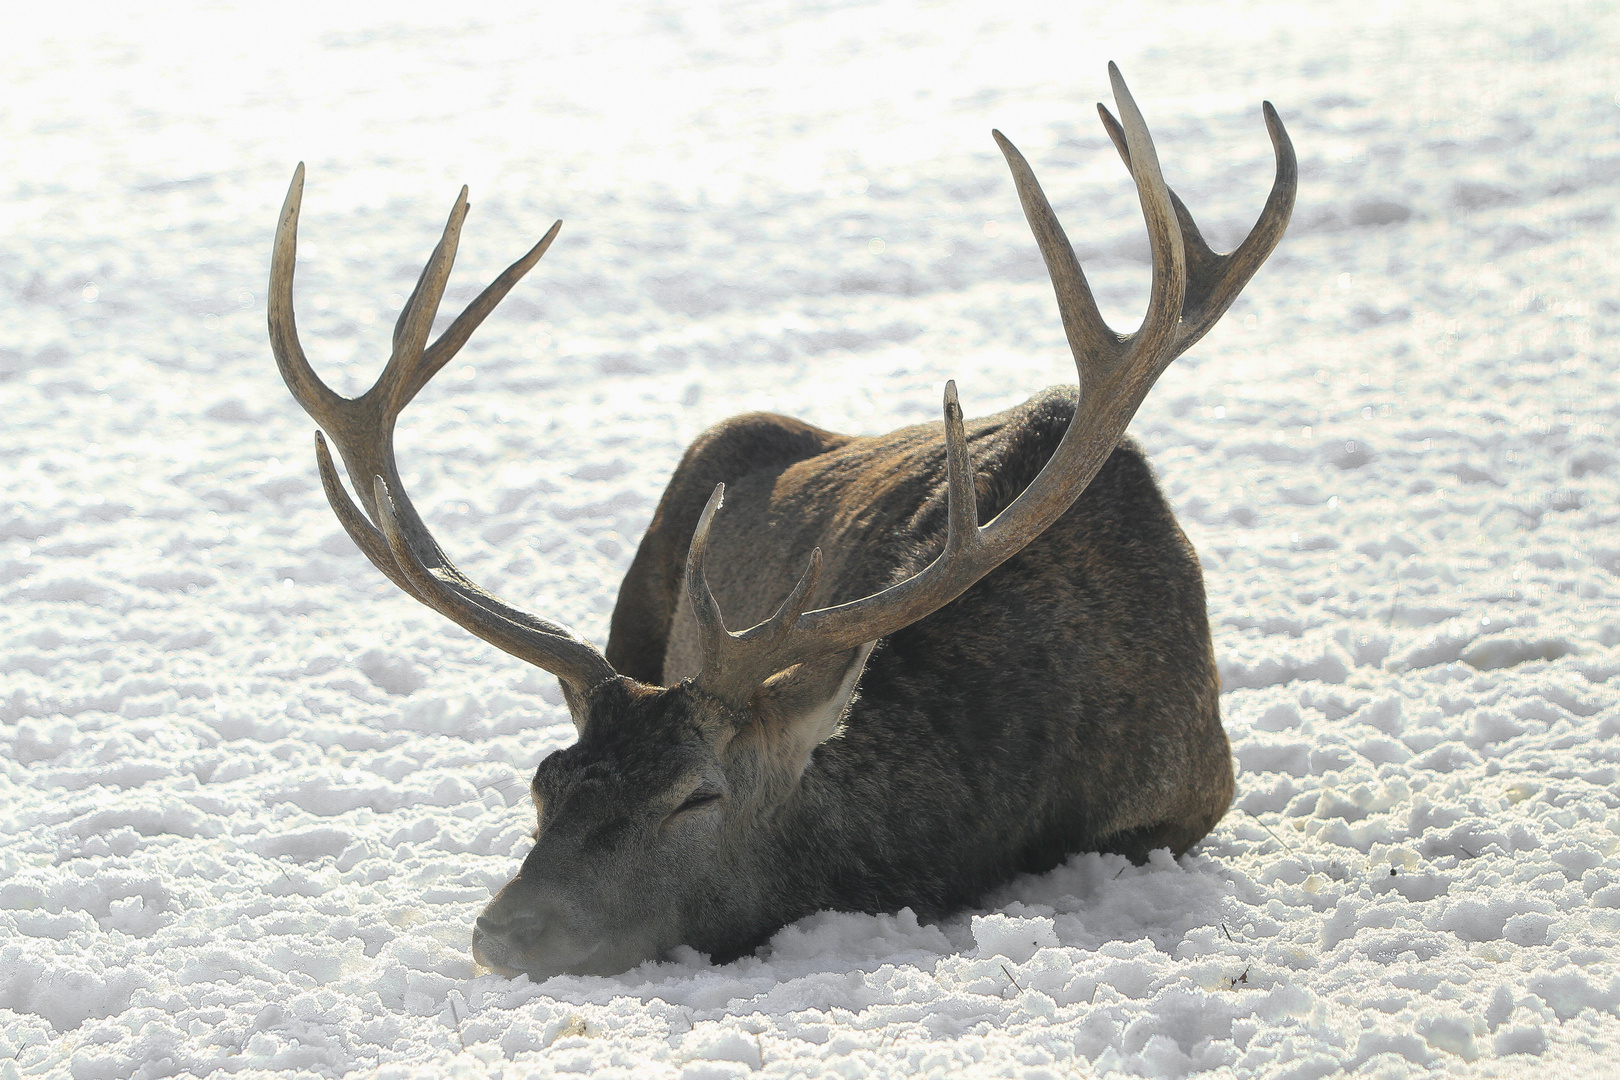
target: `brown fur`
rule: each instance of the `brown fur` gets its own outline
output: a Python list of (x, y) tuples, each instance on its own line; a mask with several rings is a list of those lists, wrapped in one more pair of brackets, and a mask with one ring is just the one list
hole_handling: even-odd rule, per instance
[[(894, 783), (947, 803), (966, 795), (974, 822), (942, 806), (941, 827), (921, 848), (935, 854), (948, 841), (954, 883), (938, 883), (943, 908), (965, 902), (1009, 873), (1046, 868), (1074, 850), (1117, 850), (1139, 861), (1155, 846), (1182, 852), (1218, 822), (1230, 799), (1233, 782), (1198, 563), (1134, 443), (1127, 440), (1061, 521), (958, 600), (881, 643), (869, 662), (842, 737), (819, 750), (813, 768), (859, 788), (871, 787), (877, 802), (855, 829), (883, 828), (877, 805), (905, 819), (912, 804), (877, 793)], [(822, 432), (790, 419), (755, 414), (728, 421), (695, 442), (673, 479), (622, 589), (608, 651), (609, 659), (656, 656), (662, 643), (675, 665), (656, 672), (665, 685), (694, 672), (690, 619), (680, 585), (686, 539), (715, 481), (727, 483), (728, 504), (714, 529), (711, 586), (735, 629), (769, 616), (817, 545), (829, 556), (815, 608), (866, 595), (918, 571), (937, 554), (944, 534), (944, 453), (937, 423), (863, 439)], [(1068, 425), (1074, 390), (1055, 389), (969, 428), (984, 520), (993, 517), (1033, 479)], [(978, 847), (957, 829), (980, 835), (998, 868), (962, 875), (962, 852)], [(637, 572), (655, 557), (664, 561), (661, 587), (647, 588)], [(628, 629), (670, 625), (666, 636)], [(918, 901), (898, 895), (880, 908)], [(942, 779), (956, 780), (940, 800)], [(689, 647), (677, 647), (685, 624)]]
[[(816, 606), (868, 594), (918, 571), (939, 552), (945, 531), (945, 457), (937, 423), (865, 439), (836, 435), (787, 418), (755, 414), (732, 419), (700, 437), (677, 468), (622, 587), (607, 655), (624, 676), (570, 697), (581, 739), (542, 762), (533, 784), (540, 819), (535, 849), (478, 921), (474, 952), (487, 966), (542, 978), (560, 971), (614, 973), (684, 943), (724, 960), (752, 950), (782, 925), (822, 908), (945, 916), (1019, 873), (1044, 871), (1077, 851), (1118, 852), (1140, 862), (1156, 847), (1182, 853), (1220, 820), (1234, 788), (1198, 563), (1134, 442), (1122, 441), (1074, 505), (1049, 529), (947, 606), (865, 649), (800, 665), (769, 680), (746, 707), (711, 697), (692, 679), (694, 631), (682, 584), (688, 539), (714, 483), (726, 482), (730, 498), (711, 535), (711, 587), (735, 627), (765, 618), (790, 588), (815, 545), (828, 554)], [(968, 427), (983, 518), (993, 517), (1028, 485), (1051, 455), (1075, 408), (1074, 388), (1058, 388)]]

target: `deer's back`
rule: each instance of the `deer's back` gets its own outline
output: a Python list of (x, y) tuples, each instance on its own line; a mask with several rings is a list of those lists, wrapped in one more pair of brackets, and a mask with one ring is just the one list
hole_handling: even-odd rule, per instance
[[(761, 872), (780, 876), (780, 896), (810, 910), (913, 910), (934, 916), (969, 903), (1018, 872), (1046, 870), (1074, 851), (1119, 851), (1138, 859), (1160, 845), (1181, 852), (1211, 829), (1230, 800), (1232, 781), (1199, 567), (1140, 450), (1126, 439), (1060, 521), (952, 603), (882, 641), (871, 657), (842, 734), (818, 748), (792, 801), (778, 812), (777, 851)], [(755, 415), (729, 421), (700, 438), (676, 472), (621, 594), (607, 656), (623, 672), (630, 657), (665, 661), (645, 676), (669, 683), (687, 673), (695, 653), (680, 583), (686, 541), (713, 483), (727, 483), (727, 508), (711, 537), (711, 585), (734, 630), (773, 612), (818, 544), (827, 565), (813, 607), (869, 594), (922, 568), (940, 551), (945, 530), (945, 462), (937, 423), (867, 439), (834, 435), (785, 418)], [(1075, 390), (1060, 387), (969, 426), (983, 520), (994, 516), (1034, 479), (1061, 439), (1074, 407)]]

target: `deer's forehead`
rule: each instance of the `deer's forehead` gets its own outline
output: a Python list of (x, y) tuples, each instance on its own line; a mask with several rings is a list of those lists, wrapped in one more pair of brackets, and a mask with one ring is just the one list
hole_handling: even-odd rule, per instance
[(712, 703), (683, 684), (650, 692), (608, 694), (592, 703), (584, 732), (578, 745), (593, 752), (609, 753), (639, 748), (676, 747), (703, 739), (704, 728), (713, 724)]
[(534, 781), (541, 789), (568, 787), (583, 784), (638, 790), (657, 791), (708, 765), (714, 758), (698, 726), (685, 717), (652, 718), (641, 716), (620, 716), (612, 723), (591, 723), (578, 743), (543, 759)]

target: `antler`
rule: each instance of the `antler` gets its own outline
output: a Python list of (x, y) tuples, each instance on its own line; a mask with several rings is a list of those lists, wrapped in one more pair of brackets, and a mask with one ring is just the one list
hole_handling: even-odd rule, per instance
[(336, 443), (366, 513), (354, 505), (338, 477), (324, 438), (316, 432), (316, 452), (324, 489), (337, 517), (361, 551), (401, 589), (495, 646), (544, 669), (581, 691), (617, 674), (598, 651), (567, 628), (513, 608), (477, 586), (452, 564), (430, 533), (404, 491), (394, 459), (393, 434), (397, 415), (452, 357), (513, 286), (543, 256), (562, 226), (559, 220), (531, 250), (494, 280), (430, 347), (426, 343), (455, 258), (460, 231), (470, 204), (463, 186), (440, 240), (402, 311), (394, 332), (392, 354), (373, 388), (353, 400), (337, 395), (315, 375), (299, 345), (292, 304), (297, 229), (305, 166), (298, 165), (280, 216), (273, 253), (268, 304), (269, 332), (278, 367), (293, 396)]
[(1059, 446), (1035, 480), (993, 520), (979, 528), (972, 467), (954, 382), (945, 391), (944, 432), (947, 454), (947, 535), (942, 553), (919, 573), (876, 594), (833, 607), (804, 612), (801, 608), (819, 573), (820, 551), (813, 553), (809, 570), (773, 618), (739, 634), (726, 631), (702, 567), (708, 532), (723, 493), (717, 488), (694, 533), (685, 581), (691, 608), (697, 614), (703, 657), (702, 682), (712, 694), (745, 699), (770, 675), (811, 658), (850, 649), (893, 633), (950, 602), (1038, 536), (1071, 506), (1113, 451), (1146, 394), (1162, 372), (1217, 321), (1280, 240), (1290, 216), (1297, 187), (1297, 164), (1287, 133), (1269, 101), (1262, 106), (1277, 162), (1273, 188), (1256, 226), (1237, 249), (1223, 256), (1210, 251), (1183, 203), (1165, 184), (1149, 131), (1116, 66), (1110, 62), (1109, 74), (1122, 122), (1098, 105), (1104, 125), (1136, 182), (1150, 240), (1153, 274), (1147, 314), (1135, 334), (1118, 335), (1102, 318), (1070, 243), (1023, 155), (998, 131), (992, 132), (1011, 169), (1023, 208), (1047, 265), (1078, 374), (1081, 399)]

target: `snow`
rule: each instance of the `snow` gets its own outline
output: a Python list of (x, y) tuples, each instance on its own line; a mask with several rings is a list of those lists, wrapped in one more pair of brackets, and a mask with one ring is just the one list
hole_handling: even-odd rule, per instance
[[(1598, 1075), (1620, 1047), (1620, 603), (1617, 191), (1620, 175), (1619, 21), (1613, 3), (1096, 3), (605, 4), (553, 10), (325, 4), (32, 6), (0, 42), (0, 850), (0, 1077), (221, 1075), (1022, 1076)], [(947, 377), (975, 415), (1073, 377), (1047, 282), (988, 128), (1000, 127), (1031, 157), (1116, 326), (1135, 325), (1150, 280), (1135, 195), (1092, 110), (1117, 59), (1155, 132), (1168, 176), (1220, 248), (1240, 239), (1271, 182), (1260, 100), (1275, 102), (1301, 154), (1300, 198), (1289, 236), (1222, 323), (1162, 379), (1133, 424), (1204, 563), (1239, 784), (1234, 809), (1193, 853), (1140, 866), (1086, 854), (936, 926), (899, 914), (820, 913), (782, 930), (762, 954), (718, 968), (690, 950), (615, 978), (504, 979), (472, 970), (470, 922), (529, 847), (526, 776), (573, 735), (553, 680), (481, 644), (397, 592), (351, 548), (319, 492), (308, 422), (274, 374), (262, 319), (270, 233), (295, 163), (308, 162), (297, 302), (306, 349), (338, 388), (355, 393), (379, 370), (393, 318), (463, 181), (474, 202), (446, 309), (452, 313), (560, 216), (567, 224), (547, 258), (405, 416), (399, 446), (407, 485), (445, 545), (477, 580), (602, 642), (618, 582), (680, 449), (711, 422), (759, 407), (862, 433), (934, 417)]]

